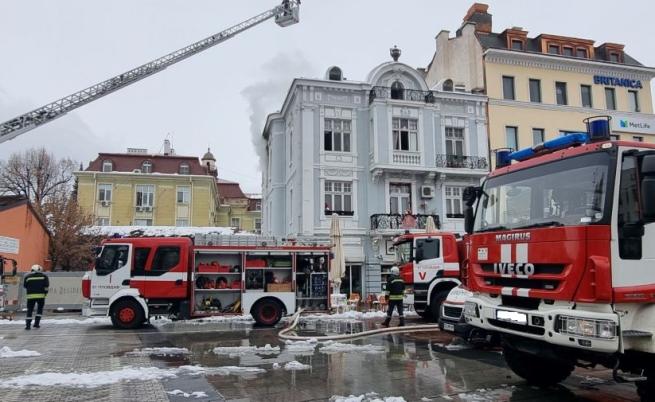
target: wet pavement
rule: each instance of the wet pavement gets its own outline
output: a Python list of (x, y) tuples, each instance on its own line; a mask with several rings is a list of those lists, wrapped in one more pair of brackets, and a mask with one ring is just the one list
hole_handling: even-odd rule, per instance
[[(368, 400), (400, 397), (411, 401), (638, 401), (634, 385), (613, 383), (610, 370), (578, 370), (560, 386), (544, 389), (528, 386), (507, 368), (499, 351), (472, 349), (451, 334), (438, 331), (374, 336), (350, 342), (314, 343), (285, 343), (276, 336), (279, 329), (256, 328), (249, 322), (204, 323), (192, 322), (159, 324), (132, 331), (118, 331), (105, 324), (54, 324), (46, 322), (41, 329), (28, 332), (17, 325), (0, 324), (0, 345), (13, 351), (26, 350), (42, 353), (33, 357), (0, 357), (0, 400), (5, 401), (230, 401), (325, 401), (336, 396), (369, 395)], [(314, 335), (355, 332), (376, 327), (380, 320), (314, 320), (302, 321), (301, 334)], [(424, 324), (416, 318), (408, 324)], [(75, 373), (59, 377), (57, 373)]]

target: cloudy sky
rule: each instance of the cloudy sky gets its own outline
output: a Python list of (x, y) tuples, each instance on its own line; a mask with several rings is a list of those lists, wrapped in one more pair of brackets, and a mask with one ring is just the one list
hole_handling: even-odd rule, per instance
[[(266, 114), (278, 110), (292, 77), (322, 77), (328, 66), (339, 65), (347, 78), (361, 81), (374, 66), (389, 59), (388, 48), (397, 44), (402, 50), (401, 61), (416, 67), (426, 67), (434, 51), (434, 36), (444, 28), (454, 34), (472, 1), (416, 0), (302, 0), (301, 23), (284, 29), (269, 21), (161, 73), (83, 107), (62, 118), (0, 145), (0, 160), (16, 151), (43, 144), (58, 156), (69, 157), (86, 164), (99, 152), (122, 152), (128, 147), (148, 148), (152, 152), (159, 152), (165, 137), (169, 135), (178, 154), (202, 155), (209, 146), (217, 157), (220, 177), (241, 182), (246, 192), (260, 192), (260, 173), (252, 133), (260, 133)], [(278, 0), (229, 1), (225, 0), (0, 0), (0, 121), (4, 121), (134, 67), (217, 32), (276, 5)], [(546, 1), (503, 0), (489, 2), (496, 33), (510, 26), (522, 26), (532, 36), (548, 33), (626, 44), (626, 51), (645, 65), (655, 66), (654, 44), (655, 28), (648, 18), (655, 14), (655, 2), (648, 0), (615, 2), (606, 0)]]

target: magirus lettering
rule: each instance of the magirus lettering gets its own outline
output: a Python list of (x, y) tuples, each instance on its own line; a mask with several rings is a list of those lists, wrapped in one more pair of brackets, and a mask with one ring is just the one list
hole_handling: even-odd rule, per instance
[(496, 234), (495, 238), (497, 242), (516, 241), (529, 241), (531, 236), (529, 232), (522, 232), (520, 233), (516, 233)]
[(529, 276), (534, 275), (535, 271), (534, 264), (530, 263), (494, 263), (494, 273), (504, 275), (520, 275)]

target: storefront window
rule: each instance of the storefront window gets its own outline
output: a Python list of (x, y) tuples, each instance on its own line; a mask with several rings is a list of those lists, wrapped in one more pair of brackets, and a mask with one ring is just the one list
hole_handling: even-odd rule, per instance
[(342, 294), (346, 294), (349, 298), (354, 292), (362, 296), (362, 270), (360, 265), (347, 265), (346, 268), (344, 277), (342, 279), (341, 286), (340, 290)]

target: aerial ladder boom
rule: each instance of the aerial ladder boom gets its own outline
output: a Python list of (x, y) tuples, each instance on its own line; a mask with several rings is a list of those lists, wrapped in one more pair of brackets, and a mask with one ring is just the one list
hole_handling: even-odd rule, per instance
[(300, 0), (284, 0), (282, 4), (220, 32), (133, 69), (84, 89), (50, 103), (0, 124), (0, 143), (7, 141), (35, 128), (58, 118), (73, 110), (161, 71), (174, 64), (232, 38), (240, 33), (274, 17), (277, 24), (284, 27), (297, 23), (299, 19), (299, 10)]

